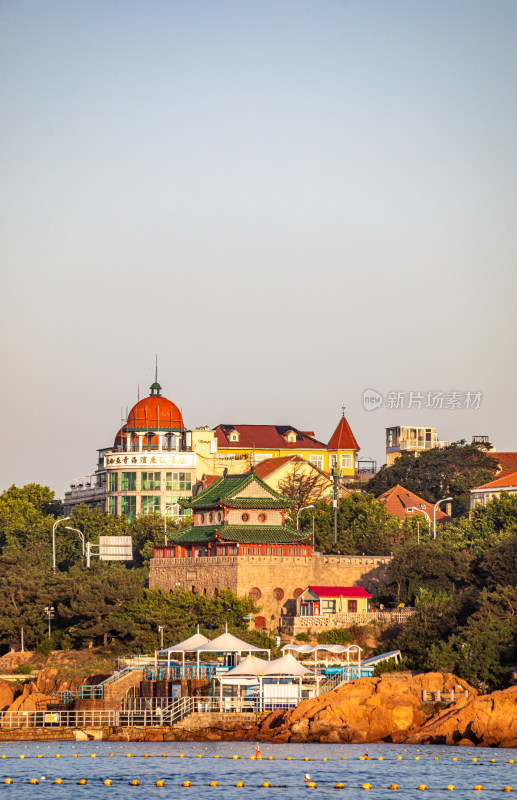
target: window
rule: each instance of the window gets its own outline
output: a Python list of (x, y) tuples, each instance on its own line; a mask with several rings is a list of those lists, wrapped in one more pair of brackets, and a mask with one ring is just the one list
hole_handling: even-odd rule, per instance
[(243, 513), (241, 516), (241, 520), (244, 522), (248, 522), (250, 517), (248, 513)]
[(282, 549), (280, 548), (276, 548), (276, 555), (278, 556), (282, 555)]
[(118, 498), (116, 497), (109, 497), (108, 500), (108, 513), (111, 515), (117, 515), (118, 511), (117, 506)]
[(304, 590), (301, 588), (296, 588), (293, 593), (293, 598), (296, 599), (302, 594)]
[(349, 599), (347, 602), (348, 606), (348, 612), (351, 613), (357, 613), (357, 600), (353, 600)]
[(160, 472), (142, 472), (141, 477), (141, 491), (160, 491), (161, 487), (161, 476)]
[(121, 487), (122, 491), (136, 491), (136, 472), (122, 472), (121, 483)]
[(342, 454), (341, 457), (341, 468), (346, 469), (352, 469), (353, 467), (353, 456), (350, 454)]
[(338, 468), (337, 467), (337, 455), (335, 454), (330, 454), (329, 459), (329, 468), (330, 470)]
[(191, 515), (191, 509), (186, 509), (178, 504), (178, 497), (170, 496), (166, 496), (165, 501), (165, 507), (164, 512), (168, 518), (180, 519)]
[(267, 519), (267, 515), (265, 513), (261, 513), (258, 515), (258, 519), (261, 524), (265, 523)]
[(136, 496), (122, 496), (121, 501), (121, 514), (125, 516), (129, 520), (127, 521), (132, 521), (136, 516)]
[(284, 598), (284, 593), (283, 589), (279, 588), (275, 588), (273, 591), (273, 595), (276, 601), (279, 602)]
[(177, 472), (166, 472), (166, 491), (190, 491), (192, 487), (192, 476), (190, 472), (179, 471)]
[(109, 486), (108, 490), (109, 492), (113, 492), (118, 490), (118, 473), (116, 472), (111, 472), (110, 471), (108, 480)]
[(320, 469), (323, 469), (323, 456), (321, 455), (310, 455), (309, 459), (310, 463)]
[(141, 515), (149, 515), (160, 514), (160, 496), (141, 496)]
[(322, 599), (321, 604), (321, 608), (323, 613), (335, 613), (336, 607), (336, 602), (333, 598), (333, 600), (328, 600)]
[(248, 596), (251, 598), (255, 600), (259, 600), (260, 599), (262, 595), (261, 591), (258, 587), (254, 587), (249, 591)]

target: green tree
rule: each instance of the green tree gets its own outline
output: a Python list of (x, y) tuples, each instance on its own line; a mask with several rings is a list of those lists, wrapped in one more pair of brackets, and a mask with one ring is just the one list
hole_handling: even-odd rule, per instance
[(410, 452), (403, 452), (391, 467), (384, 465), (374, 477), (367, 483), (367, 489), (377, 497), (389, 489), (398, 484), (422, 497), (426, 501), (434, 503), (443, 497), (450, 496), (454, 497), (453, 508), (453, 516), (459, 516), (468, 512), (470, 505), (470, 489), (492, 480), (496, 467), (494, 459), (489, 456), (485, 447), (478, 444), (466, 444), (463, 439), (445, 448), (434, 448), (424, 452), (417, 456)]

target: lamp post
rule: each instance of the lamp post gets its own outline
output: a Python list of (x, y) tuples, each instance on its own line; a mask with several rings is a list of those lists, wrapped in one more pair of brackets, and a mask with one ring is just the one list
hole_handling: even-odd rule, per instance
[(164, 626), (159, 624), (158, 629), (160, 636), (160, 644), (161, 650), (163, 650), (164, 640), (164, 635), (163, 637), (164, 631)]
[(53, 573), (56, 574), (56, 560), (55, 539), (55, 531), (57, 526), (60, 522), (67, 521), (71, 518), (69, 516), (64, 518), (59, 518), (54, 522), (52, 530), (52, 555)]
[(74, 528), (70, 526), (65, 526), (66, 529), (72, 531), (77, 532), (81, 538), (82, 544), (82, 554), (84, 558), (85, 552), (85, 540), (84, 533), (78, 529)]
[(433, 539), (436, 539), (436, 512), (437, 508), (441, 503), (445, 502), (449, 502), (453, 500), (453, 498), (451, 497), (447, 497), (441, 499), (435, 503), (433, 513)]
[(416, 512), (424, 514), (428, 522), (429, 536), (430, 538), (431, 534), (431, 519), (428, 513), (422, 509), (415, 507), (410, 507), (405, 510), (409, 513)]
[(49, 605), (48, 605), (44, 607), (44, 612), (47, 617), (48, 621), (48, 635), (49, 641), (51, 638), (51, 621), (54, 617), (54, 612), (55, 610), (53, 606)]
[(299, 509), (297, 513), (296, 522), (296, 528), (298, 531), (299, 527), (299, 516), (301, 512), (310, 508), (314, 508), (314, 504), (311, 504), (306, 506)]

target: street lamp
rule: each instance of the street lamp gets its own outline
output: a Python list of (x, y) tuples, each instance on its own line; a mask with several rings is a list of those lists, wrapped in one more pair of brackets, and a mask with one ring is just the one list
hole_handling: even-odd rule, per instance
[(437, 508), (441, 503), (445, 502), (449, 502), (453, 500), (453, 498), (451, 497), (447, 497), (441, 499), (435, 503), (433, 513), (433, 539), (436, 539), (436, 512)]
[(158, 630), (160, 634), (160, 640), (161, 650), (163, 650), (164, 640), (163, 633), (164, 635), (164, 627), (163, 625), (159, 625), (158, 628)]
[(301, 512), (310, 508), (314, 508), (314, 504), (311, 504), (306, 506), (299, 509), (297, 513), (296, 522), (296, 528), (298, 531), (299, 527), (299, 516)]
[(81, 538), (82, 544), (82, 554), (84, 558), (85, 552), (85, 540), (83, 532), (78, 529), (74, 528), (70, 526), (65, 526), (66, 529), (72, 531), (77, 532)]
[(408, 513), (417, 512), (424, 514), (428, 522), (429, 536), (430, 538), (431, 534), (431, 520), (429, 514), (424, 510), (417, 507), (408, 507), (406, 510)]
[(53, 573), (56, 574), (56, 562), (55, 539), (55, 531), (58, 524), (63, 521), (68, 521), (71, 517), (66, 517), (64, 518), (59, 518), (54, 522), (52, 530), (52, 547), (53, 561), (52, 559), (53, 567)]
[(48, 620), (48, 635), (49, 641), (51, 638), (51, 621), (54, 617), (54, 614), (55, 610), (53, 606), (49, 605), (48, 605), (44, 607), (44, 612)]

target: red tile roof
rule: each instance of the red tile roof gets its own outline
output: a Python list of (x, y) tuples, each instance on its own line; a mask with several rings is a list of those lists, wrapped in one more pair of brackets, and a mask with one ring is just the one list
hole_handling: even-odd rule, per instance
[(308, 588), (320, 597), (330, 597), (337, 598), (343, 596), (343, 597), (360, 598), (372, 598), (372, 595), (363, 588), (355, 586), (350, 587), (342, 586), (316, 586), (310, 585)]
[(301, 462), (310, 463), (298, 456), (286, 456), (282, 457), (266, 459), (260, 462), (255, 465), (255, 474), (263, 480), (268, 477), (284, 465), (290, 462)]
[[(292, 426), (286, 425), (242, 425), (220, 424), (215, 429), (218, 448), (245, 449), (308, 449), (326, 449), (326, 445)], [(239, 442), (229, 442), (227, 436), (233, 429), (239, 433)], [(290, 430), (297, 434), (297, 441), (293, 443), (287, 443), (285, 436)]]
[(509, 452), (490, 452), (486, 454), (495, 461), (500, 471), (498, 474), (500, 478), (502, 473), (509, 474), (517, 470), (517, 452), (507, 451)]
[(356, 439), (348, 423), (343, 413), (343, 415), (329, 441), (327, 448), (329, 450), (346, 450), (348, 449), (359, 450), (360, 448)]
[(517, 471), (507, 473), (507, 474), (479, 487), (475, 487), (475, 490), (491, 488), (489, 489), (503, 489), (506, 487), (513, 487), (517, 486)]
[[(415, 507), (421, 511), (425, 511), (429, 516), (432, 522), (434, 511), (434, 504), (426, 501), (398, 484), (376, 498), (385, 505), (386, 511), (392, 516), (397, 516), (403, 521), (407, 515), (407, 509), (411, 507)], [(436, 511), (436, 521), (441, 523), (450, 521), (451, 518), (438, 507)], [(419, 512), (410, 512), (409, 516), (415, 516)]]

